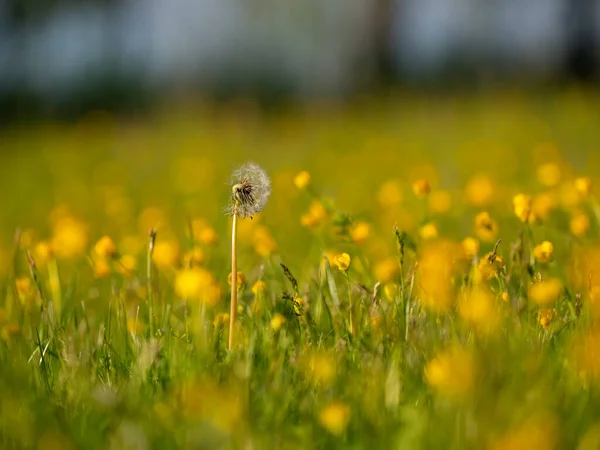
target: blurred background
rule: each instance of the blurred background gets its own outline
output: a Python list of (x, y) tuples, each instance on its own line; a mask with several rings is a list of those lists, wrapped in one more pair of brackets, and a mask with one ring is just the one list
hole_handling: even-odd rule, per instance
[(600, 0), (506, 0), (501, 2), (474, 0), (347, 0), (280, 2), (269, 0), (52, 0), (3, 0), (0, 4), (0, 117), (2, 121), (34, 117), (76, 117), (90, 110), (122, 111), (146, 109), (158, 102), (189, 98), (191, 93), (215, 99), (252, 97), (268, 105), (280, 100), (340, 99), (392, 85), (418, 89), (434, 86), (473, 90), (505, 83), (533, 86), (558, 84), (573, 80), (593, 81), (597, 78), (600, 55)]

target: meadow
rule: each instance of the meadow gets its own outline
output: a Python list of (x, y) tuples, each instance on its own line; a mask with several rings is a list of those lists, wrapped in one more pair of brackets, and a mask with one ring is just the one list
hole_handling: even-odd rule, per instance
[[(49, 122), (6, 127), (0, 133), (0, 449), (211, 449), (215, 448), (584, 449), (600, 448), (600, 209), (594, 189), (600, 181), (600, 99), (594, 91), (573, 87), (561, 91), (525, 94), (517, 91), (429, 96), (397, 92), (381, 98), (362, 97), (345, 104), (324, 103), (264, 112), (251, 101), (165, 106), (143, 117), (115, 117), (98, 111), (71, 123)], [(261, 165), (270, 176), (272, 192), (263, 211), (238, 222), (235, 341), (228, 349), (231, 272), (231, 218), (225, 213), (232, 200), (231, 172), (249, 160)]]

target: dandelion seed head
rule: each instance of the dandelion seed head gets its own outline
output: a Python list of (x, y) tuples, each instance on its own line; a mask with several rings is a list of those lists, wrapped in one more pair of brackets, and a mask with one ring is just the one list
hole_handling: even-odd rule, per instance
[(262, 167), (255, 163), (251, 162), (247, 162), (233, 172), (231, 178), (232, 194), (230, 203), (226, 210), (229, 215), (236, 214), (241, 217), (250, 217), (262, 210), (266, 204), (271, 192), (271, 183), (269, 177)]

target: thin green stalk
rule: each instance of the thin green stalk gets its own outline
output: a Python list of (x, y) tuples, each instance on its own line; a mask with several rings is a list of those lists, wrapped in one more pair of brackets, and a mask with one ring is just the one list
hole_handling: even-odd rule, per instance
[(147, 255), (147, 265), (146, 269), (147, 282), (147, 286), (148, 308), (149, 318), (150, 336), (154, 336), (154, 316), (153, 306), (154, 301), (153, 294), (153, 283), (152, 276), (153, 272), (152, 267), (152, 260), (156, 237), (156, 229), (151, 229), (149, 233), (149, 241)]
[(232, 226), (232, 248), (231, 281), (231, 290), (230, 313), (229, 335), (228, 344), (229, 351), (233, 348), (234, 336), (234, 328), (237, 309), (237, 258), (236, 252), (237, 230), (237, 220), (238, 216), (237, 211), (237, 204), (234, 210)]

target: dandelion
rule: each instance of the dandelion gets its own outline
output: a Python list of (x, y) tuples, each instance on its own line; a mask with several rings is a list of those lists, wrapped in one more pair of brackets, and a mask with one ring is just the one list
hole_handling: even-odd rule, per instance
[(351, 412), (349, 406), (341, 402), (332, 402), (322, 410), (319, 416), (319, 420), (322, 426), (333, 435), (339, 436), (344, 433), (350, 420)]
[(553, 244), (549, 241), (543, 241), (542, 243), (534, 247), (533, 252), (535, 258), (539, 263), (543, 264), (547, 263), (552, 260), (553, 253), (554, 247), (553, 249)]
[(347, 253), (343, 253), (336, 256), (335, 256), (333, 261), (339, 270), (343, 272), (347, 271), (350, 265), (351, 261), (351, 257)]
[(419, 198), (423, 198), (427, 196), (431, 191), (431, 187), (429, 181), (428, 181), (424, 179), (419, 179), (419, 180), (414, 181), (412, 186), (414, 194)]
[(592, 187), (591, 179), (588, 177), (580, 177), (575, 179), (574, 184), (575, 189), (580, 196), (584, 198), (588, 197), (591, 193)]
[[(237, 223), (238, 217), (242, 218), (251, 217), (261, 211), (265, 206), (271, 192), (271, 183), (269, 178), (265, 171), (258, 165), (252, 162), (248, 162), (233, 172), (231, 180), (232, 188), (232, 196), (227, 211), (233, 218), (232, 229), (232, 268), (231, 273), (237, 273), (237, 257), (236, 253), (237, 235)], [(234, 339), (234, 327), (237, 309), (237, 276), (231, 278), (231, 292), (229, 338), (228, 347), (232, 350)]]
[(513, 204), (515, 215), (523, 222), (528, 222), (532, 211), (532, 200), (530, 196), (525, 194), (520, 193), (513, 197)]
[(294, 183), (298, 189), (302, 190), (306, 188), (309, 184), (311, 180), (311, 177), (309, 172), (305, 171), (301, 171), (296, 175), (294, 179)]

